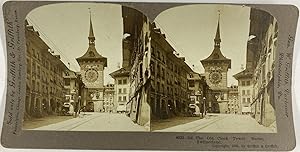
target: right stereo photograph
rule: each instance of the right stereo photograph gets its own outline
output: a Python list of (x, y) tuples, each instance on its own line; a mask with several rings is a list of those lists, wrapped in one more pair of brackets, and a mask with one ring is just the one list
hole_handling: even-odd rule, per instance
[(277, 133), (275, 110), (274, 93), (274, 71), (278, 32), (278, 25), (276, 19), (267, 12), (245, 6), (223, 5), (210, 4), (206, 5), (189, 5), (172, 8), (165, 11), (156, 17), (154, 23), (150, 25), (151, 41), (151, 57), (150, 66), (151, 72), (149, 101), (151, 112), (151, 131), (158, 132), (197, 132), (220, 133)]

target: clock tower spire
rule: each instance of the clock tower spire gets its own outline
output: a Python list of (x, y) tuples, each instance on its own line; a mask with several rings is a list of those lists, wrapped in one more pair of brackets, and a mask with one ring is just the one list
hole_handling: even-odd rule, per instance
[(83, 94), (82, 101), (83, 99), (83, 104), (89, 109), (94, 109), (94, 111), (102, 111), (104, 98), (103, 96), (104, 92), (104, 68), (107, 67), (107, 58), (99, 54), (96, 48), (95, 43), (95, 38), (92, 19), (92, 14), (89, 8), (89, 23), (88, 44), (88, 48), (85, 53), (85, 54), (80, 57), (76, 59), (80, 67), (80, 74), (85, 87), (82, 94)]
[(219, 108), (220, 113), (225, 113), (228, 109), (227, 104), (228, 106), (228, 96), (227, 77), (228, 71), (231, 67), (231, 60), (227, 58), (222, 54), (221, 49), (220, 42), (221, 44), (221, 28), (220, 11), (218, 11), (218, 16), (217, 27), (215, 36), (214, 41), (214, 47), (212, 52), (207, 58), (200, 61), (203, 66), (205, 70), (204, 74), (208, 85), (215, 97), (218, 102)]
[(95, 45), (95, 38), (93, 28), (92, 20), (91, 15), (91, 11), (89, 11), (90, 15), (90, 29), (88, 38), (89, 42), (89, 45)]
[(221, 39), (220, 36), (220, 28), (219, 24), (220, 20), (220, 13), (219, 15), (217, 27), (217, 29), (214, 41), (215, 43), (214, 47), (216, 48), (216, 47), (220, 48)]
[(227, 73), (228, 71), (231, 67), (231, 60), (227, 58), (222, 54), (221, 49), (220, 42), (221, 44), (220, 23), (220, 11), (218, 11), (218, 18), (216, 32), (214, 40), (214, 48), (211, 54), (205, 59), (201, 60), (201, 64), (202, 64), (205, 70), (205, 74), (208, 85), (214, 90), (224, 89), (227, 88)]

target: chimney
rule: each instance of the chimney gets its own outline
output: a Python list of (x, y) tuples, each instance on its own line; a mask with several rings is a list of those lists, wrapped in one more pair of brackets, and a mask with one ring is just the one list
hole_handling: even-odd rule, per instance
[(180, 60), (185, 61), (185, 57), (179, 57), (179, 59), (182, 59)]
[(54, 55), (56, 58), (61, 59), (60, 55)]

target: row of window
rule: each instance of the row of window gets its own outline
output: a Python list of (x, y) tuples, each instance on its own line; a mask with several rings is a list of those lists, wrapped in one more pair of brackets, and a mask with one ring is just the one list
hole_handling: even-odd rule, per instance
[[(157, 69), (156, 71), (156, 77), (154, 78), (162, 78), (163, 81), (166, 78), (167, 78), (167, 84), (171, 85), (175, 84), (176, 85), (182, 86), (187, 88), (188, 86), (188, 84), (187, 79), (181, 78), (183, 77), (178, 77), (177, 75), (173, 75), (171, 72), (171, 74), (167, 72), (165, 72), (165, 70), (162, 66), (161, 69), (158, 63), (157, 66), (158, 71)], [(153, 62), (150, 64), (152, 76), (155, 76), (155, 71), (153, 67), (154, 67), (154, 63)], [(165, 76), (166, 74), (166, 77)]]
[[(32, 85), (31, 83), (32, 88), (31, 90), (36, 92), (38, 92), (46, 94), (54, 94), (60, 96), (62, 96), (62, 90), (51, 86), (49, 87), (46, 85), (41, 84), (38, 82), (34, 82), (36, 81), (32, 80)], [(30, 90), (29, 90), (25, 90), (29, 92)]]
[(30, 81), (32, 77), (32, 80), (39, 80), (43, 83), (47, 84), (47, 86), (50, 82), (60, 87), (63, 87), (64, 83), (63, 78), (56, 76), (50, 75), (46, 76), (44, 72), (43, 74), (39, 76), (34, 73), (31, 75), (27, 75), (27, 81)]
[(113, 101), (113, 98), (112, 97), (106, 98), (105, 96), (104, 101), (105, 99), (104, 103), (107, 102), (107, 103)]
[(40, 71), (41, 67), (45, 68), (47, 70), (52, 72), (56, 74), (60, 74), (61, 75), (63, 70), (58, 67), (54, 65), (51, 65), (49, 62), (49, 61), (44, 60), (44, 59), (40, 61), (35, 61), (33, 58), (31, 63), (29, 58), (27, 58), (27, 73), (30, 73), (31, 71), (31, 66), (34, 73), (35, 72), (37, 68), (37, 72), (40, 73)]
[[(160, 53), (160, 50), (158, 48), (154, 48), (153, 46), (151, 47), (152, 51), (151, 55), (155, 57), (157, 57), (157, 59), (165, 64), (166, 64), (167, 68), (173, 72), (178, 74), (180, 75), (181, 73), (180, 66), (175, 66), (177, 65), (173, 64), (173, 61), (169, 60), (167, 60), (163, 53)], [(157, 69), (160, 69), (159, 66), (160, 65), (157, 65)]]
[(164, 63), (166, 63), (165, 56), (162, 54), (161, 54), (159, 49), (155, 49), (152, 45), (151, 48), (152, 51), (151, 54), (153, 57), (158, 57), (156, 58)]
[(121, 89), (120, 90), (119, 88), (118, 93), (121, 94), (123, 93), (123, 94), (127, 93), (127, 89), (125, 88)]
[(118, 81), (118, 85), (126, 85), (127, 83), (127, 79), (119, 79)]
[[(64, 78), (64, 85), (66, 86), (70, 86), (70, 82), (71, 81), (70, 78)], [(73, 85), (71, 85), (72, 86), (76, 88), (78, 85), (77, 80), (76, 82), (73, 78)]]
[[(172, 87), (167, 86), (166, 88), (164, 84), (159, 85), (161, 84), (158, 82), (157, 81), (156, 90), (156, 92), (165, 94), (165, 93), (169, 95), (173, 95), (174, 92), (174, 95), (180, 95), (178, 96), (188, 97), (188, 96), (187, 92), (183, 89), (177, 88), (175, 86), (173, 91), (173, 87)], [(154, 92), (155, 90), (151, 90)]]
[(242, 90), (242, 95), (251, 95), (251, 94), (250, 90)]
[(118, 99), (119, 102), (127, 102), (127, 96), (119, 96)]
[[(33, 55), (33, 59), (35, 59), (41, 63), (41, 65), (42, 65), (49, 70), (53, 71), (54, 72), (60, 72), (58, 68), (54, 66), (51, 66), (51, 65), (44, 56), (40, 56), (40, 55), (39, 51), (37, 51), (33, 48), (31, 48), (32, 53)], [(28, 46), (27, 44), (27, 46), (27, 53), (31, 54), (30, 53), (29, 51), (30, 49)]]
[(251, 98), (242, 98), (242, 104), (250, 104), (251, 102)]
[(240, 84), (242, 86), (250, 86), (251, 85), (251, 81), (249, 80), (245, 81), (241, 81)]
[[(48, 81), (50, 81), (56, 84), (63, 84), (62, 80), (62, 76), (60, 75), (54, 75), (51, 71), (50, 74), (48, 70), (48, 72), (45, 72), (43, 69), (42, 71), (40, 67), (38, 64), (37, 66), (35, 62), (32, 62), (32, 72), (31, 74), (31, 70), (30, 66), (27, 66), (27, 74), (28, 74), (33, 77), (35, 77), (42, 80), (43, 82), (48, 83), (50, 82)], [(27, 59), (27, 63), (30, 63), (29, 59)], [(63, 73), (58, 73), (61, 74)], [(59, 71), (61, 71), (60, 69)]]

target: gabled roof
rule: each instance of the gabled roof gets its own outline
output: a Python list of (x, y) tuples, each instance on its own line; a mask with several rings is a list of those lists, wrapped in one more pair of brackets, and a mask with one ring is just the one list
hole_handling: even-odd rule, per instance
[(129, 76), (130, 70), (130, 68), (128, 67), (124, 67), (122, 68), (121, 68), (111, 73), (110, 74), (111, 77), (113, 78), (120, 77)]
[(253, 71), (249, 69), (246, 69), (232, 76), (234, 77), (234, 78), (238, 80), (242, 78), (251, 78), (253, 75)]
[(190, 73), (187, 79), (190, 80), (201, 80), (202, 78), (202, 77), (199, 73), (192, 71), (194, 72)]
[(66, 69), (64, 72), (63, 78), (68, 78), (73, 79), (71, 78), (76, 79), (77, 77), (77, 76), (76, 72), (73, 71), (69, 69)]

